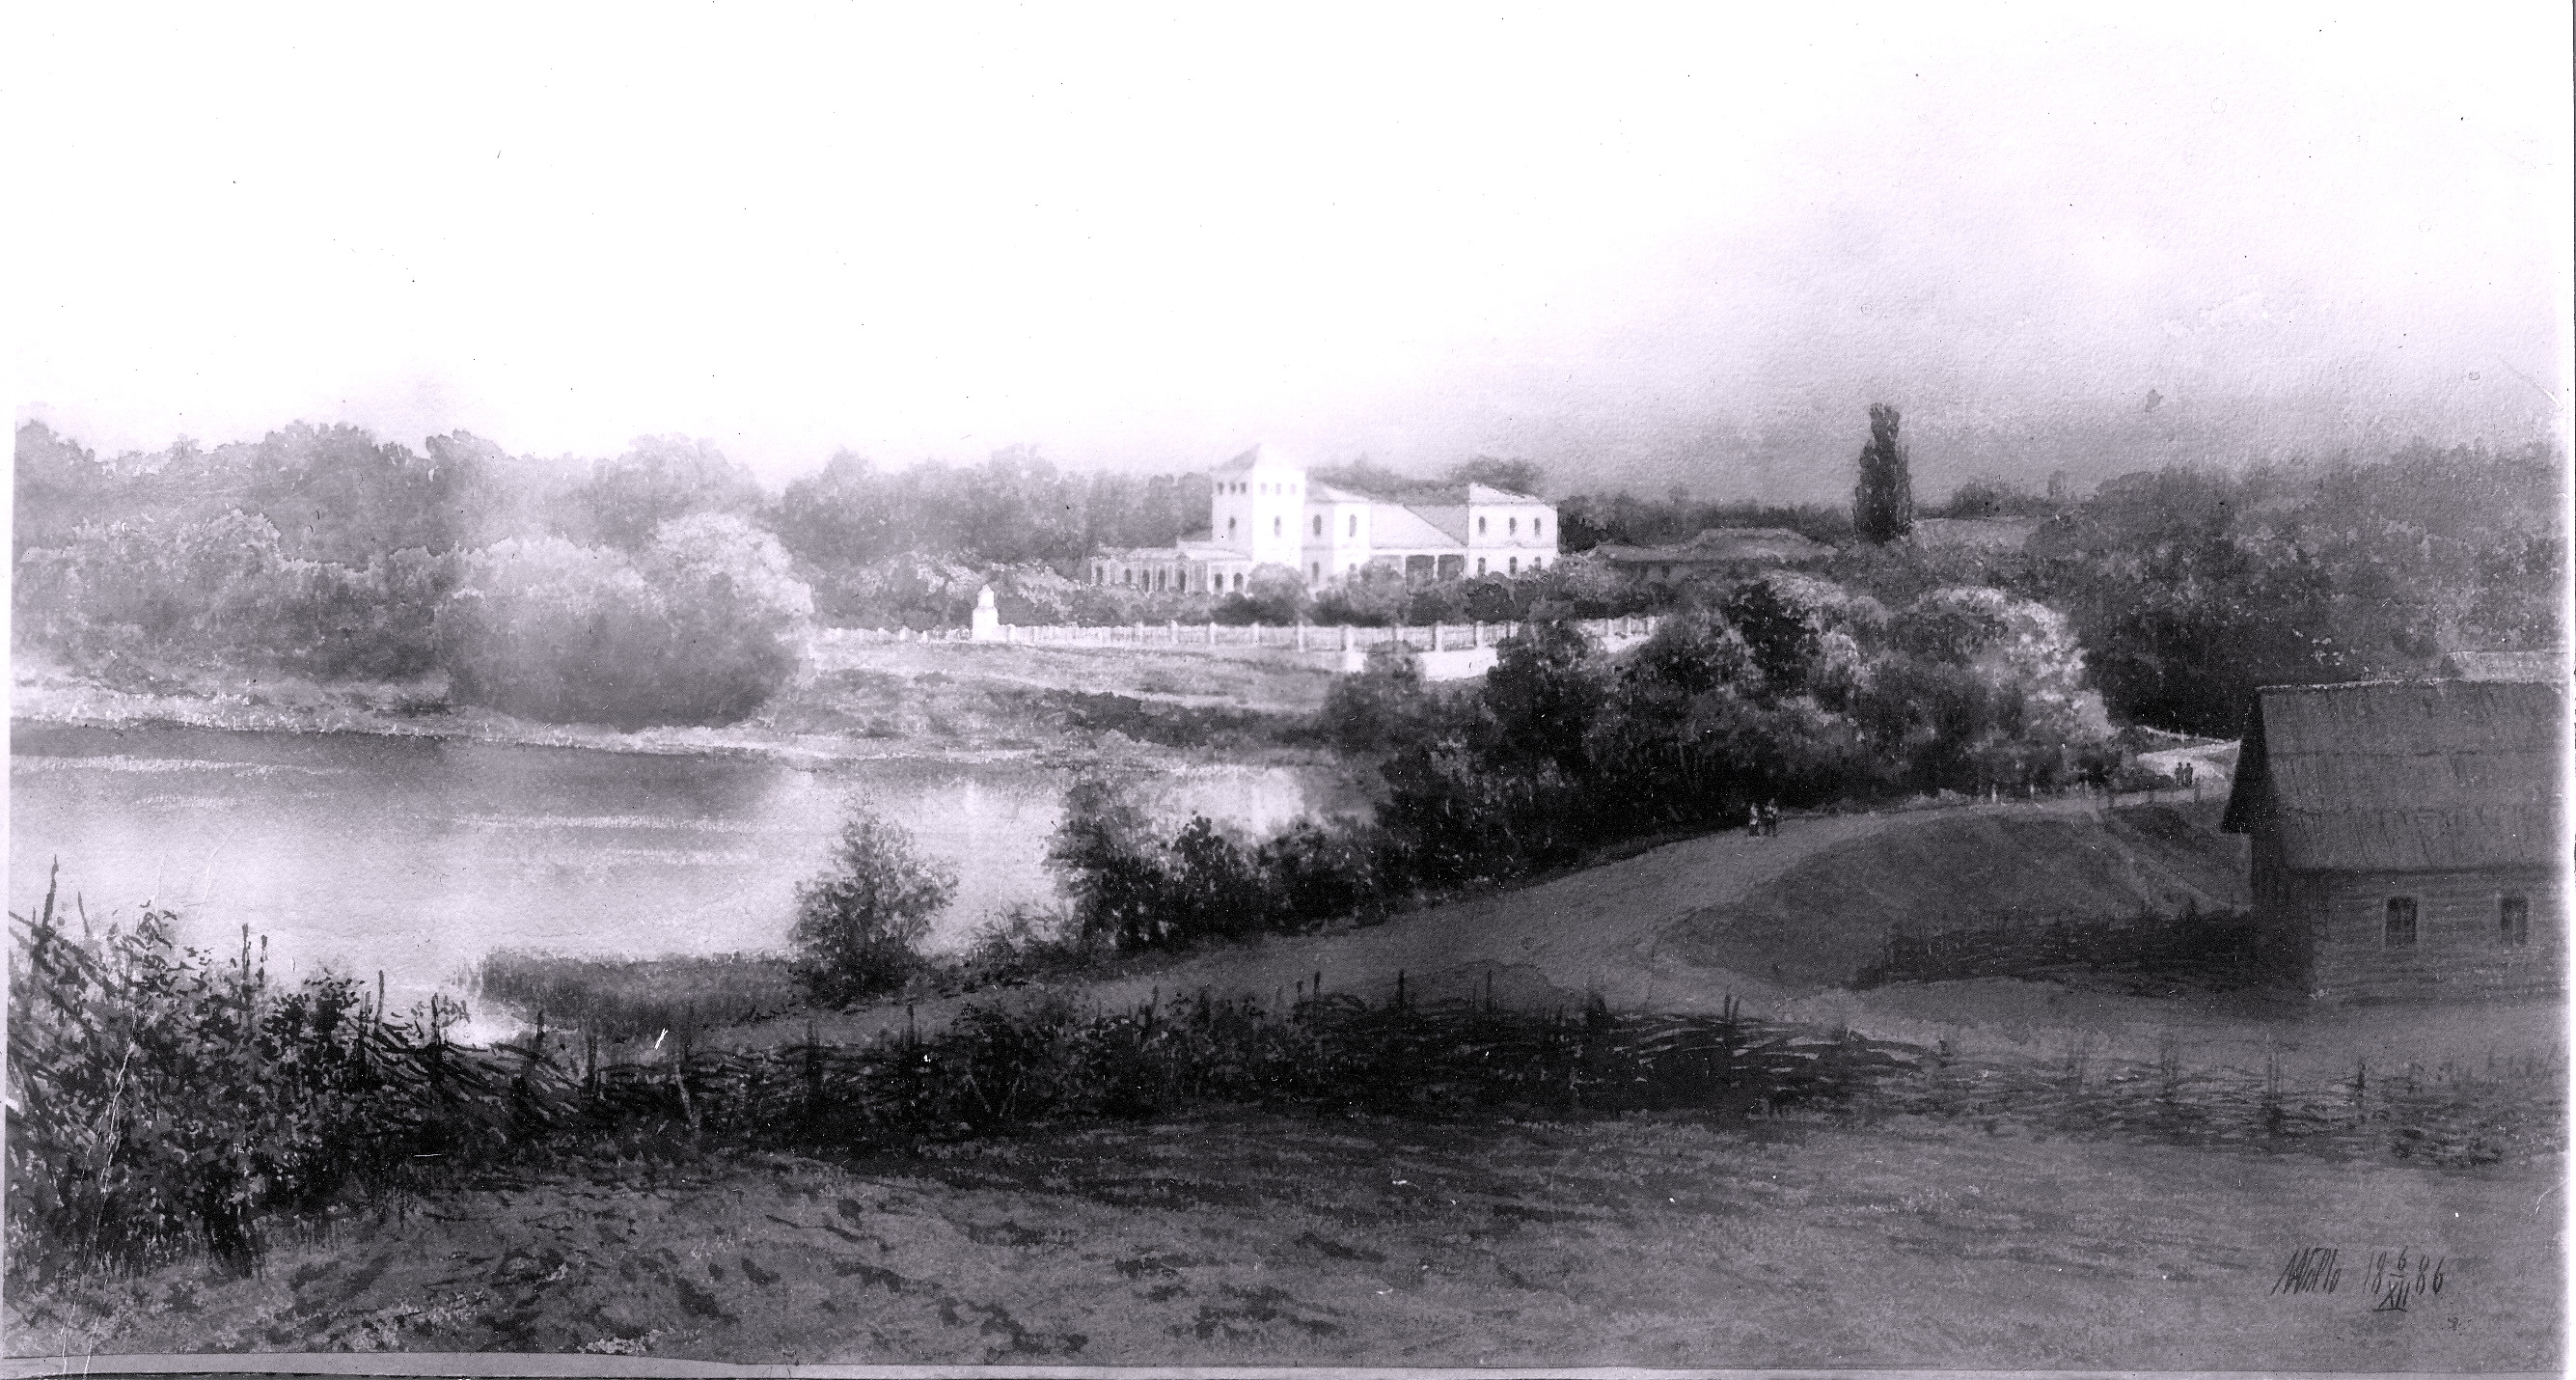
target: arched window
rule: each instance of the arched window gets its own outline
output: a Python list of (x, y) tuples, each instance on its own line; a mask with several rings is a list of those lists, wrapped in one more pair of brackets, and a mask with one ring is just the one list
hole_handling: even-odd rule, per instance
[(1480, 516), (1477, 520), (1477, 530), (1480, 536), (1484, 534), (1488, 531), (1488, 520), (1484, 517)]
[(1543, 535), (1543, 519), (1533, 518), (1533, 536)]
[(1312, 530), (1314, 536), (1322, 536), (1324, 527), (1324, 518), (1320, 515), (1313, 517)]
[(1487, 573), (1487, 563), (1486, 559), (1482, 557), (1478, 557), (1476, 563), (1476, 574), (1481, 577)]
[(1310, 579), (1320, 581), (1321, 568), (1319, 563), (1310, 563)]
[(1350, 536), (1356, 537), (1359, 523), (1358, 514), (1352, 514), (1349, 519), (1348, 532)]
[(1517, 527), (1518, 521), (1517, 517), (1512, 517), (1507, 519), (1507, 532), (1512, 535), (1517, 535)]
[(1236, 535), (1237, 519), (1229, 515), (1227, 522), (1227, 534), (1230, 540)]
[(1517, 557), (1511, 557), (1508, 563), (1509, 573), (1516, 575), (1518, 571), (1519, 562)]
[(1132, 568), (1122, 568), (1121, 573), (1122, 578), (1121, 582), (1123, 586), (1133, 587), (1134, 581), (1134, 572)]
[(1233, 575), (1232, 582), (1232, 586), (1235, 591), (1239, 591), (1243, 589), (1244, 585), (1244, 575), (1238, 572)]
[(1284, 534), (1284, 520), (1278, 517), (1274, 517), (1274, 538)]

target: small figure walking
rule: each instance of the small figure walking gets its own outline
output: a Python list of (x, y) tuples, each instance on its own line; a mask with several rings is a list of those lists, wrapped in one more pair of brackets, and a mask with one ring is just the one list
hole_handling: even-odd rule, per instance
[(1776, 798), (1762, 807), (1763, 832), (1767, 836), (1777, 836), (1780, 820), (1780, 809)]

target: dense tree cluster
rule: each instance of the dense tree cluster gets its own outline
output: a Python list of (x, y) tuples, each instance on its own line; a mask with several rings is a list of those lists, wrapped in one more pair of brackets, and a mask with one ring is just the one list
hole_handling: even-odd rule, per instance
[(2068, 613), (2110, 708), (2122, 717), (2179, 730), (2233, 735), (2254, 687), (2433, 673), (2447, 652), (2562, 646), (2566, 535), (2560, 519), (2566, 482), (2564, 454), (2542, 444), (2512, 450), (2409, 448), (2383, 461), (2255, 465), (2235, 474), (2196, 466), (2125, 476), (2041, 529), (2029, 543), (2036, 589)]
[(1070, 793), (1053, 853), (1082, 940), (1119, 947), (1159, 947), (1319, 922), (1576, 862), (1593, 849), (1644, 833), (1742, 823), (1755, 801), (1811, 806), (1923, 791), (2044, 790), (2109, 778), (2122, 758), (2064, 619), (2048, 608), (1988, 587), (1937, 588), (1898, 608), (1820, 578), (1780, 574), (1739, 584), (1713, 603), (1675, 613), (1635, 652), (1608, 657), (1570, 622), (1542, 623), (1503, 643), (1497, 666), (1478, 683), (1451, 689), (1424, 684), (1410, 654), (1391, 646), (1334, 688), (1320, 716), (1319, 734), (1345, 752), (1378, 762), (1387, 790), (1371, 820), (1299, 824), (1268, 839), (1250, 840), (1200, 818), (1167, 835), (1111, 784), (1088, 780)]

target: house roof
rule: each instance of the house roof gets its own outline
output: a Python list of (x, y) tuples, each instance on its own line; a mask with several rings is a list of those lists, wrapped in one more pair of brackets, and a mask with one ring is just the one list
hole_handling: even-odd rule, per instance
[(2566, 650), (2562, 649), (2543, 650), (2454, 652), (2445, 658), (2445, 673), (2457, 678), (2475, 681), (2535, 681), (2565, 683), (2569, 675)]
[(1404, 505), (1377, 501), (1371, 506), (1369, 544), (1373, 549), (1390, 550), (1461, 549), (1461, 538), (1447, 533), (1419, 511)]
[(1217, 474), (1240, 473), (1257, 469), (1290, 469), (1303, 470), (1304, 466), (1287, 456), (1276, 447), (1265, 442), (1254, 446), (1240, 455), (1215, 467), (1211, 472)]
[(2278, 829), (2286, 866), (2295, 871), (2432, 871), (2564, 864), (2560, 840), (2565, 798), (2560, 774), (2567, 741), (2567, 699), (2555, 683), (2448, 680), (2263, 688), (2249, 722), (2223, 828), (2248, 833), (2268, 823)]
[(1759, 560), (1790, 561), (1809, 559), (1831, 554), (1832, 548), (1784, 528), (1713, 528), (1704, 530), (1686, 542), (1670, 546), (1652, 547), (1606, 544), (1595, 550), (1606, 559), (1623, 564), (1712, 564)]
[(1364, 494), (1327, 484), (1309, 482), (1305, 496), (1311, 501), (1342, 503), (1368, 503), (1381, 501)]
[(1989, 519), (1917, 518), (1912, 525), (1912, 536), (1916, 545), (1939, 548), (1971, 547), (2001, 550), (2020, 548), (2041, 525), (2037, 519)]

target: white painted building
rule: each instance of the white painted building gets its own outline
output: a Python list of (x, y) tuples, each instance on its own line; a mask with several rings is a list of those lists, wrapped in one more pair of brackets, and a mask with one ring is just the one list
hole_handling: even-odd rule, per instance
[(1312, 589), (1365, 574), (1419, 581), (1466, 576), (1515, 575), (1544, 568), (1558, 559), (1556, 507), (1545, 500), (1480, 484), (1459, 485), (1433, 495), (1393, 501), (1311, 482), (1303, 465), (1268, 446), (1258, 446), (1212, 470), (1210, 526), (1206, 536), (1183, 539), (1172, 547), (1105, 550), (1091, 562), (1091, 582), (1177, 592), (1223, 593), (1245, 589), (1253, 572), (1267, 565), (1295, 571)]

